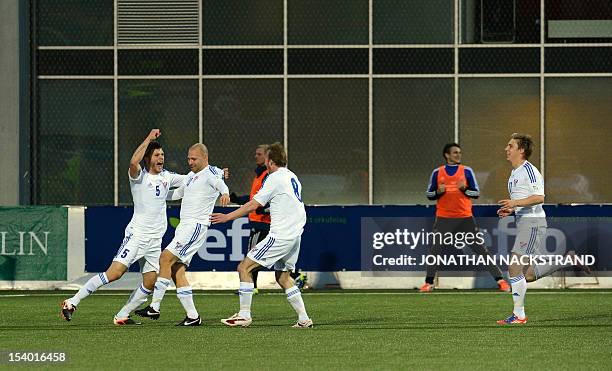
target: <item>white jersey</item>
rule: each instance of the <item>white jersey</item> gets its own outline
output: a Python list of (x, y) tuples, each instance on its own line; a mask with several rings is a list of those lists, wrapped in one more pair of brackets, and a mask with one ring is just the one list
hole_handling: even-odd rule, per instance
[(253, 199), (264, 206), (270, 202), (271, 225), (269, 233), (279, 239), (293, 239), (301, 236), (306, 220), (306, 214), (304, 205), (301, 196), (301, 185), (296, 175), (286, 168), (282, 167), (272, 173), (270, 173), (260, 189)]
[(181, 187), (175, 191), (178, 197), (182, 197), (180, 216), (181, 223), (198, 223), (208, 226), (210, 225), (210, 217), (217, 199), (220, 194), (229, 194), (229, 189), (222, 179), (223, 175), (223, 171), (216, 167), (212, 166), (208, 166), (196, 173), (190, 172), (183, 180)]
[(152, 238), (161, 238), (164, 234), (167, 228), (166, 205), (166, 197), (170, 188), (179, 186), (185, 176), (164, 170), (155, 176), (145, 170), (141, 170), (137, 177), (133, 178), (128, 174), (134, 206), (134, 211), (133, 216), (129, 224), (137, 234), (150, 236)]
[[(536, 167), (532, 165), (529, 161), (525, 161), (522, 165), (517, 168), (512, 170), (508, 185), (508, 191), (512, 200), (518, 200), (527, 198), (533, 195), (540, 195), (544, 196), (544, 181), (542, 176)], [(546, 215), (541, 204), (525, 207), (515, 207), (515, 215), (518, 217), (535, 217), (544, 218)]]

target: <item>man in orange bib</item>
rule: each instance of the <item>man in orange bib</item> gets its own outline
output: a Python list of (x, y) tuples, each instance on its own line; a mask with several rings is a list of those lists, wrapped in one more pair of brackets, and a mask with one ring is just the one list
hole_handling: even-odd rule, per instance
[[(469, 232), (476, 233), (477, 227), (473, 216), (471, 199), (476, 199), (480, 195), (476, 178), (472, 169), (461, 164), (461, 148), (456, 142), (444, 145), (443, 154), (446, 164), (433, 170), (427, 193), (428, 200), (437, 200), (436, 209), (436, 219), (434, 225), (434, 231), (443, 234), (447, 232), (456, 233), (461, 232), (465, 233)], [(434, 288), (434, 280), (438, 265), (428, 265), (425, 282), (419, 292), (431, 292)], [(503, 278), (502, 273), (496, 265), (490, 265), (488, 269), (502, 291), (509, 291), (510, 286)], [(489, 255), (488, 251), (484, 245), (476, 243), (469, 247), (477, 254), (482, 255)], [(435, 255), (439, 254), (445, 246), (439, 245), (433, 245), (430, 250), (430, 254)]]

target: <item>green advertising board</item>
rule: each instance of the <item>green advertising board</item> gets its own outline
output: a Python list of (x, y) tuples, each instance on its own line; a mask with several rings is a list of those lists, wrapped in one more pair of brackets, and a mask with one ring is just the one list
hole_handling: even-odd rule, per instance
[(0, 280), (15, 281), (61, 281), (67, 279), (67, 263), (68, 211), (67, 207), (41, 206), (31, 207), (0, 207)]

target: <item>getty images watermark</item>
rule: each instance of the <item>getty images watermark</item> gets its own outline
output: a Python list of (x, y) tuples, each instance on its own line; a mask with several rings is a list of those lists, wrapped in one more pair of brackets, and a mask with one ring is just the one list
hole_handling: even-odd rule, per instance
[(460, 275), (484, 270), (492, 264), (506, 270), (508, 265), (520, 264), (526, 266), (557, 266), (561, 269), (579, 267), (608, 270), (604, 267), (596, 266), (602, 259), (597, 259), (598, 255), (609, 253), (593, 242), (599, 240), (601, 230), (612, 231), (612, 220), (600, 220), (602, 224), (594, 228), (593, 222), (581, 221), (559, 218), (540, 221), (533, 221), (525, 227), (524, 222), (518, 229), (513, 217), (503, 218), (478, 218), (474, 221), (478, 229), (459, 223), (448, 231), (440, 231), (434, 226), (432, 218), (362, 218), (361, 229), (361, 264), (362, 272), (403, 272), (409, 275), (422, 275), (428, 266), (436, 265), (441, 270), (455, 272)]

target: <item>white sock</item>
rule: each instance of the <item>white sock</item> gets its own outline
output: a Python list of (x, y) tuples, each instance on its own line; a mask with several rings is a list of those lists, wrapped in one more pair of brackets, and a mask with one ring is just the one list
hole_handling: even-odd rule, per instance
[(512, 296), (514, 303), (514, 309), (513, 313), (521, 319), (525, 319), (525, 309), (524, 311), (525, 296), (527, 288), (527, 283), (525, 279), (524, 274), (516, 277), (510, 277), (510, 282), (512, 289)]
[(252, 298), (254, 287), (254, 283), (250, 282), (240, 282), (239, 290), (240, 308), (239, 315), (244, 318), (251, 319), (251, 308)]
[(162, 277), (158, 277), (155, 284), (151, 306), (155, 311), (160, 311), (161, 301), (162, 301), (166, 291), (172, 281)]
[(78, 306), (81, 300), (85, 298), (94, 292), (100, 287), (109, 283), (106, 273), (99, 273), (90, 278), (86, 283), (73, 297), (67, 300), (74, 306)]
[(190, 286), (185, 286), (176, 289), (176, 294), (187, 314), (190, 319), (195, 319), (199, 317), (199, 315), (195, 307), (193, 300), (192, 287)]
[(298, 315), (300, 321), (305, 321), (309, 319), (305, 307), (301, 294), (300, 289), (294, 286), (285, 290), (287, 297), (287, 299), (291, 305)]
[(129, 317), (130, 313), (141, 305), (146, 302), (148, 297), (152, 292), (148, 290), (140, 283), (139, 287), (134, 290), (126, 303), (122, 309), (117, 313), (116, 318), (120, 319), (124, 319)]

